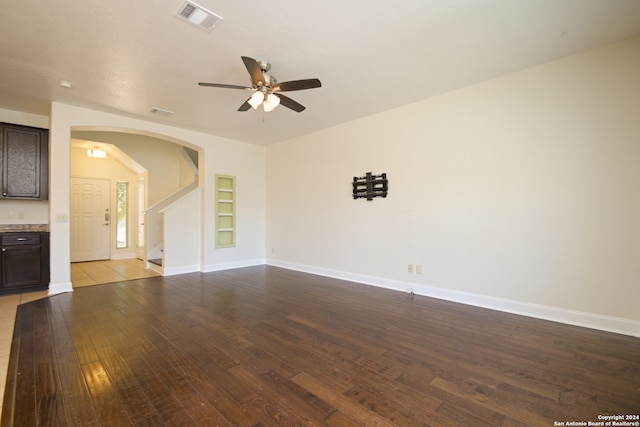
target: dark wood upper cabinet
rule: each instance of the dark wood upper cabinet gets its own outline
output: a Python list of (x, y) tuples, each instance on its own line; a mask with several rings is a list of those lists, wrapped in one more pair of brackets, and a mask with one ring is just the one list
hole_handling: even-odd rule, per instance
[(0, 166), (1, 170), (0, 179), (0, 199), (33, 200), (48, 200), (48, 130), (10, 124), (0, 123)]

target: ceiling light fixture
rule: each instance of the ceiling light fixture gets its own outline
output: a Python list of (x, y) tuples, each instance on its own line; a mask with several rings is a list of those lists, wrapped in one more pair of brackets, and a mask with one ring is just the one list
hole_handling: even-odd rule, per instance
[(253, 94), (248, 101), (249, 104), (255, 109), (257, 109), (261, 103), (263, 103), (264, 99), (264, 95), (262, 92), (258, 91)]
[(269, 112), (274, 110), (280, 103), (280, 98), (276, 95), (271, 93), (267, 94), (261, 91), (256, 91), (247, 102), (256, 110), (262, 104), (264, 112)]
[(64, 88), (71, 88), (73, 86), (72, 82), (65, 80), (60, 80), (59, 85)]
[(93, 148), (95, 149), (91, 149), (87, 150), (87, 154), (89, 157), (98, 158), (106, 158), (106, 151), (103, 150), (98, 148)]
[(280, 97), (272, 93), (268, 95), (267, 96), (267, 101), (273, 105), (275, 107), (279, 105), (280, 103)]

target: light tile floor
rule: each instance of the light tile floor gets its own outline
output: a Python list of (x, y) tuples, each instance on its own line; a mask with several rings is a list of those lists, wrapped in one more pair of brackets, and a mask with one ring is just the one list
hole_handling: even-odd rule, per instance
[[(126, 259), (76, 263), (71, 264), (71, 280), (74, 288), (156, 276), (160, 274), (144, 268), (144, 263), (136, 259)], [(7, 371), (16, 312), (18, 305), (49, 296), (47, 291), (25, 293), (0, 296), (0, 415), (1, 415)]]
[(121, 260), (112, 260), (72, 263), (71, 266), (71, 280), (74, 288), (93, 285), (100, 284), (158, 276), (159, 274), (149, 269), (145, 269), (143, 261), (136, 259), (125, 259)]

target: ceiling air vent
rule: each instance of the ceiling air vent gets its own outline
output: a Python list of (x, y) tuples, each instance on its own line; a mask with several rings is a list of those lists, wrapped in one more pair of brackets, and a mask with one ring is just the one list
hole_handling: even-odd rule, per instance
[(176, 14), (177, 17), (208, 32), (212, 30), (223, 18), (197, 4), (187, 0), (179, 9)]

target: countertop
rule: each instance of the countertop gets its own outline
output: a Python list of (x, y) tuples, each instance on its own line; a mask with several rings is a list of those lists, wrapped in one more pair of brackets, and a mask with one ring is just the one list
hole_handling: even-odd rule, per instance
[(49, 232), (49, 228), (48, 224), (0, 224), (0, 233), (17, 232)]

